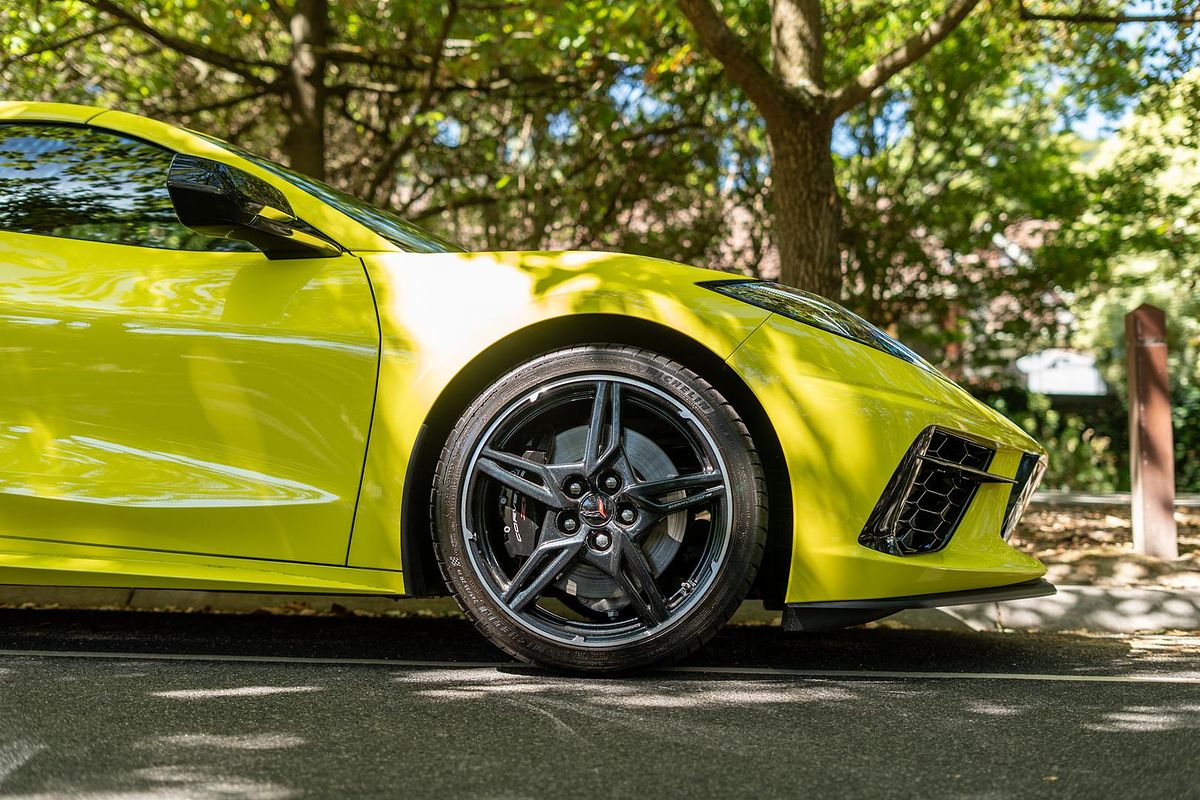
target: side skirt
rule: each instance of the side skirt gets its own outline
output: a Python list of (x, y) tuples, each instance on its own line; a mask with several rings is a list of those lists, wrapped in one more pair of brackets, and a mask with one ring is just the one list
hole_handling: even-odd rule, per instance
[(404, 595), (402, 572), (280, 561), (274, 561), (86, 545), (42, 540), (0, 537), (0, 584), (58, 586), (262, 592), (271, 593), (326, 593), (331, 594)]

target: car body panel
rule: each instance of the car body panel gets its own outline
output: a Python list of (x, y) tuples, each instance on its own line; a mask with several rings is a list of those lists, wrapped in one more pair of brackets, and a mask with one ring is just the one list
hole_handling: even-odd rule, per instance
[(295, 593), (318, 593), (360, 595), (402, 595), (403, 587), (400, 571), (373, 570), (269, 560), (137, 550), (125, 547), (109, 547), (0, 537), (0, 583), (27, 585)]
[(34, 121), (76, 124), (85, 124), (95, 117), (108, 112), (104, 109), (94, 107), (63, 103), (9, 101), (0, 103), (0, 122), (7, 121), (36, 120)]
[(982, 485), (949, 544), (937, 553), (900, 557), (879, 552), (858, 544), (858, 536), (902, 457), (923, 429), (935, 425), (970, 434), (1000, 445), (989, 471), (1004, 478), (1014, 476), (1021, 452), (1040, 452), (1041, 448), (1020, 429), (940, 376), (874, 349), (775, 315), (741, 346), (728, 362), (749, 385), (767, 412), (783, 445), (792, 492), (794, 531), (786, 602), (879, 598), (894, 595), (943, 592), (1022, 582), (1042, 575), (1046, 570), (1037, 560), (1010, 547), (998, 536), (1011, 485), (1000, 483)]
[(728, 276), (724, 274), (644, 257), (599, 253), (567, 252), (563, 253), (381, 254), (363, 256), (378, 302), (383, 341), (378, 400), (348, 565), (378, 568), (395, 564), (400, 557), (399, 523), (408, 461), (419, 429), (444, 388), (461, 369), (496, 342), (531, 325), (554, 318), (577, 314), (610, 314), (648, 320), (683, 333), (724, 360), (770, 315), (767, 311), (728, 299), (695, 285), (697, 281)]
[(333, 564), (344, 563), (369, 428), (378, 361), (378, 328), (371, 291), (360, 260), (352, 256), (273, 262), (256, 253), (195, 253), (0, 231), (0, 349), (5, 355), (5, 389), (0, 395), (0, 536)]
[[(639, 256), (596, 253), (406, 253), (382, 236), (266, 169), (191, 131), (122, 112), (59, 104), (0, 103), (0, 121), (41, 121), (91, 125), (239, 167), (280, 189), (299, 216), (350, 251), (338, 258), (270, 262), (258, 253), (186, 253), (0, 232), (0, 347), (14, 365), (0, 413), (0, 581), (50, 584), (403, 594), (400, 524), (405, 491), (427, 491), (404, 486), (415, 442), (433, 407), (459, 374), (501, 341), (539, 325), (580, 314), (624, 317), (670, 328), (729, 364), (764, 408), (782, 447), (792, 496), (793, 531), (786, 602), (799, 603), (952, 592), (1029, 581), (1045, 572), (1039, 563), (1003, 542), (999, 533), (1010, 486), (999, 482), (982, 485), (948, 546), (937, 552), (900, 558), (859, 545), (859, 533), (908, 447), (922, 430), (933, 424), (995, 443), (992, 474), (1012, 477), (1022, 452), (1042, 452), (1024, 432), (931, 370), (698, 286), (729, 275)], [(89, 266), (71, 274), (69, 259)]]

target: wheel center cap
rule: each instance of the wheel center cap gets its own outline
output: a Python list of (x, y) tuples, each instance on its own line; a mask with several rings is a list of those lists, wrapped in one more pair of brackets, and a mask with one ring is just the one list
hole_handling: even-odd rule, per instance
[(596, 527), (605, 525), (611, 518), (611, 502), (601, 494), (594, 492), (590, 492), (581, 498), (579, 506), (579, 515), (590, 526)]

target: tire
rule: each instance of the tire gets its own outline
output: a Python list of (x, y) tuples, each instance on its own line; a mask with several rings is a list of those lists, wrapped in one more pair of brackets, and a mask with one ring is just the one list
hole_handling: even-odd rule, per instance
[(430, 505), (435, 551), (443, 577), (461, 608), (491, 642), (517, 659), (553, 669), (594, 673), (619, 672), (672, 662), (696, 650), (723, 626), (746, 596), (764, 552), (768, 501), (761, 464), (748, 430), (735, 410), (711, 384), (683, 365), (647, 350), (595, 343), (548, 352), (517, 366), (475, 398), (449, 435), (436, 469)]

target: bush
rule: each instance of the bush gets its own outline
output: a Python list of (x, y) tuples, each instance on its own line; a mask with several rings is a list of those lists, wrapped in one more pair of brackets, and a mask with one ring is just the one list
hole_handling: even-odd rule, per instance
[(1179, 493), (1200, 493), (1200, 387), (1194, 383), (1183, 383), (1176, 387), (1172, 397), (1175, 447), (1176, 488)]
[[(1121, 483), (1120, 461), (1113, 447), (1113, 435), (1106, 435), (1078, 411), (1056, 409), (1049, 397), (1037, 394), (1014, 391), (983, 398), (991, 405), (1014, 421), (1047, 449), (1049, 465), (1041, 488), (1087, 492), (1109, 492), (1117, 490)], [(1111, 414), (1102, 409), (1095, 416), (1110, 424)]]

